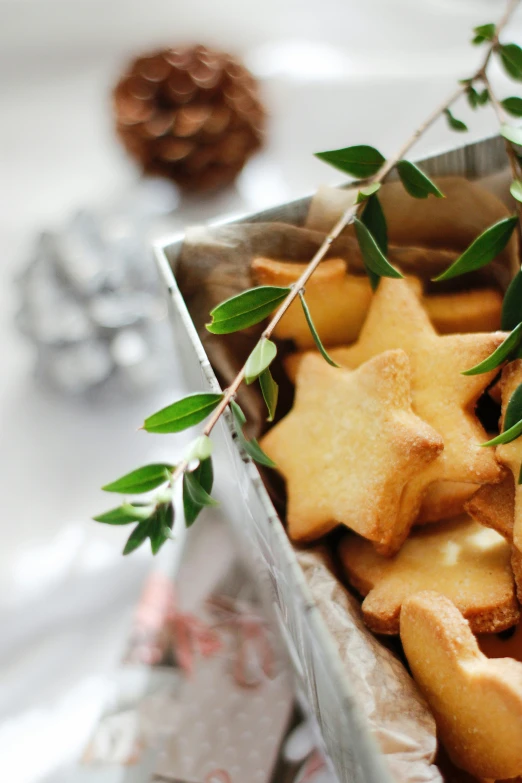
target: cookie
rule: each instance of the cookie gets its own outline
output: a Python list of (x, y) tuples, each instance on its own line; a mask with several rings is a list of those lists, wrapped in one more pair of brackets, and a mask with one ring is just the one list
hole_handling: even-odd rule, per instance
[(423, 304), (438, 334), (486, 332), (500, 330), (502, 302), (503, 300), (500, 292), (491, 288), (486, 288), (475, 290), (429, 295), (424, 298)]
[(493, 633), (510, 627), (518, 621), (519, 613), (510, 561), (510, 546), (496, 531), (483, 527), (465, 515), (453, 520), (415, 529), (394, 558), (383, 557), (366, 541), (355, 536), (344, 539), (340, 546), (340, 557), (349, 582), (365, 597), (361, 607), (365, 623), (376, 633), (396, 635), (399, 631), (399, 618), (403, 602), (411, 595), (422, 590), (434, 590), (450, 598), (469, 621), (473, 631), (477, 633)]
[(444, 445), (438, 433), (414, 414), (411, 408), (411, 372), (409, 360), (404, 350), (383, 352), (353, 371), (330, 366), (317, 354), (308, 354), (299, 368), (294, 405), (290, 413), (271, 429), (261, 440), (262, 449), (275, 461), (287, 483), (287, 523), (290, 537), (295, 540), (314, 540), (341, 522), (384, 548), (397, 535), (398, 513), (404, 486), (440, 453)]
[(481, 652), (468, 624), (451, 600), (435, 592), (425, 591), (409, 597), (403, 604), (400, 626), (402, 644), (414, 678), (434, 714), (439, 736), (454, 763), (473, 775), (494, 779), (515, 777), (522, 774), (522, 664), (510, 659), (489, 659)]
[(511, 564), (512, 570), (517, 588), (517, 595), (519, 602), (522, 602), (522, 553), (514, 546), (512, 546), (511, 559)]
[[(522, 553), (522, 485), (518, 484), (518, 481), (522, 463), (522, 436), (509, 443), (500, 445), (496, 449), (497, 456), (500, 462), (507, 467), (514, 477), (515, 498), (514, 504), (513, 545)], [(513, 393), (522, 382), (522, 360), (518, 359), (508, 364), (503, 370), (501, 378), (502, 408), (502, 421), (503, 421), (508, 403)]]
[(429, 485), (423, 498), (419, 513), (414, 523), (420, 525), (435, 522), (455, 517), (463, 513), (465, 504), (477, 491), (479, 485), (467, 483), (448, 481), (436, 481)]
[[(383, 350), (402, 348), (408, 353), (412, 364), (412, 394), (414, 411), (442, 436), (445, 446), (443, 453), (417, 480), (403, 499), (404, 528), (413, 522), (421, 509), (417, 501), (432, 482), (441, 480), (469, 483), (492, 483), (500, 479), (501, 471), (492, 449), (485, 449), (480, 446), (488, 437), (474, 413), (475, 403), (498, 371), (463, 377), (462, 371), (480, 362), (493, 352), (506, 337), (503, 332), (469, 334), (437, 335), (415, 292), (405, 280), (382, 278), (372, 301), (371, 307), (357, 343), (348, 347), (333, 349), (330, 354), (340, 365), (354, 367)], [(294, 373), (303, 355), (287, 360), (285, 367)]]
[(512, 545), (511, 556), (511, 566), (517, 588), (518, 600), (522, 602), (522, 554), (513, 544), (513, 536), (515, 517), (515, 483), (512, 472), (508, 471), (504, 479), (498, 484), (482, 486), (465, 505), (467, 513), (482, 524), (499, 532)]
[[(306, 285), (305, 296), (314, 324), (324, 344), (330, 346), (341, 345), (352, 342), (356, 339), (365, 320), (372, 295), (372, 290), (367, 276), (348, 274), (346, 262), (341, 258), (327, 260), (322, 262)], [(308, 264), (282, 261), (261, 257), (253, 259), (251, 267), (254, 279), (258, 285), (289, 286), (296, 282), (306, 268)], [(292, 339), (299, 349), (313, 348), (315, 344), (304, 315), (300, 301), (296, 301), (290, 307), (276, 327), (272, 335), (279, 339)]]
[(499, 484), (486, 484), (480, 487), (465, 504), (465, 511), (480, 523), (497, 531), (510, 542), (513, 538), (515, 491), (514, 477), (509, 470), (505, 477)]
[(492, 449), (485, 449), (480, 445), (488, 438), (474, 411), (477, 400), (496, 374), (497, 370), (474, 376), (463, 376), (461, 372), (483, 360), (495, 350), (506, 337), (503, 332), (450, 335), (437, 335), (419, 299), (407, 281), (383, 278), (380, 282), (358, 342), (349, 347), (334, 349), (331, 356), (343, 366), (355, 367), (380, 351), (401, 347), (409, 354), (412, 368), (412, 395), (414, 411), (440, 434), (444, 441), (444, 450), (440, 457), (414, 479), (402, 498), (401, 509), (404, 529), (412, 524), (420, 509), (419, 500), (432, 482), (441, 480), (469, 483), (492, 483), (500, 479), (501, 471)]

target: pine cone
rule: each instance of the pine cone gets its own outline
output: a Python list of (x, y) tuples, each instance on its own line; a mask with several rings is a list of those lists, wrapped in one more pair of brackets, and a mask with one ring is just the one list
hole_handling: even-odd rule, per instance
[(117, 132), (129, 152), (138, 160), (144, 171), (169, 177), (185, 189), (197, 191), (213, 190), (234, 180), (250, 156), (261, 144), (265, 112), (258, 95), (258, 86), (253, 76), (238, 60), (228, 54), (197, 47), (162, 50), (136, 59), (117, 84), (113, 92)]

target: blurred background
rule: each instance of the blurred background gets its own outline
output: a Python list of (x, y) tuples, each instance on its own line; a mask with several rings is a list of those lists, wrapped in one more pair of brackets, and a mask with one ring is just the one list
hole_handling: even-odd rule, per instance
[[(119, 340), (109, 359), (121, 364), (123, 383), (104, 383), (110, 372), (102, 350), (82, 357), (76, 351), (50, 369), (35, 360), (34, 333), (70, 328), (56, 315), (65, 304), (55, 290), (42, 302), (39, 295), (50, 282), (34, 270), (43, 256), (52, 267), (69, 249), (80, 265), (68, 271), (90, 299), (89, 281), (109, 259), (111, 245), (124, 267), (143, 264), (143, 285), (153, 291), (155, 274), (147, 248), (150, 240), (180, 232), (186, 225), (259, 209), (309, 193), (320, 184), (341, 182), (341, 175), (313, 158), (313, 152), (358, 143), (374, 144), (385, 154), (391, 154), (458, 79), (471, 73), (482, 54), (468, 43), (472, 26), (499, 19), (505, 4), (497, 0), (269, 0), (258, 2), (198, 0), (0, 0), (0, 194), (2, 371), (1, 375), (2, 493), (0, 569), (0, 779), (16, 783), (51, 780), (54, 772), (79, 755), (102, 705), (105, 679), (119, 658), (130, 615), (152, 561), (148, 550), (124, 560), (120, 554), (126, 531), (88, 521), (107, 504), (98, 487), (142, 463), (163, 458), (175, 462), (184, 438), (164, 438), (135, 431), (145, 416), (183, 393), (174, 345), (159, 302), (152, 298), (153, 337), (145, 344), (139, 328), (127, 329), (132, 298), (114, 308), (96, 300), (96, 314), (103, 328), (116, 330)], [(211, 195), (188, 194), (157, 179), (141, 181), (139, 170), (115, 135), (111, 91), (130, 60), (151, 49), (199, 42), (238, 55), (258, 80), (268, 117), (264, 147), (244, 166), (235, 183)], [(454, 112), (471, 127), (465, 139), (438, 123), (414, 152), (420, 155), (487, 135), (497, 127), (490, 109), (473, 114), (465, 102)], [(21, 303), (51, 309), (29, 324)], [(517, 13), (507, 38), (522, 34), (522, 15)], [(503, 96), (503, 76), (493, 69), (492, 76)], [(101, 231), (106, 246), (96, 250)]]

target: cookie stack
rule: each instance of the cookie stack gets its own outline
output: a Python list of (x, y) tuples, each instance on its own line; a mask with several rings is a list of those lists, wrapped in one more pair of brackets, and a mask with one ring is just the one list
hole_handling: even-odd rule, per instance
[[(294, 407), (263, 437), (262, 448), (276, 463), (286, 483), (288, 533), (295, 542), (313, 541), (341, 524), (350, 529), (340, 544), (339, 554), (349, 583), (361, 596), (364, 621), (377, 634), (400, 635), (411, 670), (436, 717), (440, 737), (455, 764), (477, 777), (500, 780), (522, 776), (522, 650), (516, 653), (497, 634), (517, 627), (522, 593), (522, 491), (517, 481), (522, 461), (522, 438), (496, 448), (482, 445), (491, 437), (476, 413), (477, 403), (486, 396), (501, 401), (503, 413), (522, 380), (522, 359), (507, 364), (498, 380), (498, 369), (471, 376), (461, 374), (486, 359), (508, 336), (499, 330), (502, 296), (493, 288), (425, 295), (417, 278), (382, 279), (374, 294), (365, 278), (351, 274), (344, 259), (326, 260), (308, 284), (306, 295), (317, 328), (338, 368), (330, 366), (315, 350), (299, 304), (293, 304), (279, 324), (276, 338), (293, 340), (299, 351), (286, 357), (285, 370), (295, 385)], [(289, 285), (300, 275), (300, 264), (259, 257), (252, 262), (252, 273), (258, 284)]]

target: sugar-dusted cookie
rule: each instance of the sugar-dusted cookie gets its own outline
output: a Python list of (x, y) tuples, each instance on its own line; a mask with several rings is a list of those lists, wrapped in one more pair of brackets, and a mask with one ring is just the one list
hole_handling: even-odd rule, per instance
[(483, 527), (465, 515), (453, 520), (415, 529), (394, 558), (382, 557), (366, 540), (348, 535), (340, 544), (340, 557), (349, 581), (365, 598), (361, 607), (366, 624), (376, 633), (395, 634), (399, 632), (399, 619), (402, 603), (411, 595), (422, 590), (435, 590), (453, 600), (468, 620), (474, 632), (496, 632), (510, 627), (516, 623), (519, 615), (510, 563), (510, 546), (496, 531)]
[[(327, 260), (322, 262), (306, 285), (305, 297), (315, 326), (324, 344), (329, 346), (346, 344), (354, 341), (357, 337), (367, 314), (372, 294), (371, 287), (367, 276), (348, 274), (346, 262), (341, 258)], [(254, 280), (260, 285), (288, 286), (295, 283), (305, 269), (307, 264), (258, 257), (253, 260), (251, 267)], [(314, 347), (314, 341), (304, 315), (300, 301), (296, 301), (290, 307), (274, 330), (274, 337), (281, 339), (293, 339), (298, 348), (305, 349)]]
[(296, 540), (314, 540), (340, 522), (384, 547), (396, 535), (397, 513), (405, 484), (439, 454), (443, 447), (441, 437), (411, 411), (410, 370), (409, 359), (403, 350), (383, 352), (354, 371), (331, 367), (317, 354), (310, 354), (302, 362), (297, 380), (294, 406), (290, 413), (265, 435), (261, 443), (263, 450), (271, 457), (286, 480), (287, 494), (287, 518), (290, 537)]
[[(407, 487), (401, 505), (402, 529), (407, 529), (418, 515), (423, 493), (432, 482), (440, 480), (470, 483), (492, 483), (500, 479), (501, 471), (492, 449), (483, 448), (481, 444), (487, 440), (487, 435), (477, 418), (474, 409), (479, 397), (496, 374), (497, 370), (473, 376), (462, 376), (462, 371), (475, 365), (492, 353), (506, 337), (504, 333), (437, 335), (416, 293), (405, 279), (382, 278), (372, 301), (371, 307), (357, 343), (348, 347), (333, 349), (330, 354), (342, 366), (353, 368), (384, 350), (401, 348), (407, 352), (411, 361), (413, 410), (441, 435), (444, 441), (444, 450), (440, 457), (435, 461)], [(294, 359), (287, 365), (293, 372), (298, 365), (299, 359)]]
[(489, 288), (466, 291), (426, 295), (423, 301), (424, 306), (435, 328), (439, 334), (484, 332), (493, 331), (500, 329), (502, 301), (502, 294), (497, 290)]
[[(497, 457), (511, 472), (514, 478), (515, 495), (514, 510), (513, 545), (522, 553), (522, 485), (518, 483), (522, 462), (522, 436), (507, 444), (500, 445), (496, 449)], [(501, 378), (502, 408), (502, 425), (508, 404), (513, 394), (522, 381), (522, 360), (518, 359), (508, 364), (503, 370)]]
[(464, 512), (464, 505), (477, 491), (479, 485), (467, 483), (448, 481), (436, 481), (429, 485), (422, 501), (421, 507), (415, 524), (425, 524), (455, 517)]
[(425, 697), (436, 719), (439, 737), (456, 765), (479, 777), (498, 779), (515, 777), (522, 774), (522, 664), (510, 659), (489, 659), (482, 654), (468, 624), (451, 600), (435, 592), (424, 591), (410, 597), (404, 603), (401, 614), (401, 640), (414, 678)]
[(470, 499), (465, 503), (465, 511), (480, 523), (497, 531), (510, 542), (513, 538), (515, 491), (514, 477), (509, 470), (505, 477), (499, 484), (486, 484), (480, 487)]
[(515, 518), (515, 484), (513, 474), (509, 470), (501, 483), (490, 485), (485, 485), (480, 488), (465, 505), (465, 510), (480, 523), (497, 531), (510, 543), (512, 548), (511, 557), (511, 566), (517, 588), (518, 601), (522, 602), (522, 554), (518, 548), (513, 545), (513, 538)]

